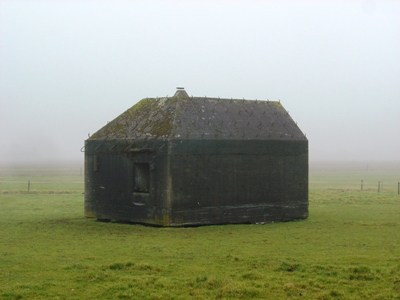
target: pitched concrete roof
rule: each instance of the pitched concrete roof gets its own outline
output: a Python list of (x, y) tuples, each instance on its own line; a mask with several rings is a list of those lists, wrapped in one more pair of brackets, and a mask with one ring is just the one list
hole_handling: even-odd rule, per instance
[(173, 97), (151, 98), (143, 99), (92, 135), (90, 139), (138, 139), (142, 140), (167, 139), (198, 139), (261, 140), (283, 139), (288, 140), (306, 140), (306, 138), (279, 101), (246, 100), (200, 97), (189, 97), (185, 90), (180, 87)]

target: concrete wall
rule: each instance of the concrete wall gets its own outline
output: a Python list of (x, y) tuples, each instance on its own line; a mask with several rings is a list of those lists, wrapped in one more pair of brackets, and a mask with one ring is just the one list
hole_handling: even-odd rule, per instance
[(169, 225), (169, 209), (167, 201), (168, 195), (167, 187), (168, 157), (165, 153), (158, 151), (159, 145), (149, 150), (140, 150), (145, 144), (130, 146), (125, 141), (119, 142), (86, 141), (85, 152), (85, 216), (99, 219), (152, 224), (157, 225)]
[(200, 141), (188, 143), (184, 141), (173, 141), (177, 144), (171, 157), (171, 173), (173, 190), (172, 219), (172, 225), (207, 224), (285, 221), (296, 219), (305, 219), (308, 215), (308, 141), (252, 141), (236, 141)]
[(237, 141), (219, 140), (175, 140), (154, 142), (151, 146), (143, 142), (87, 140), (85, 150), (85, 216), (95, 218), (167, 226), (284, 221), (307, 218), (308, 214), (308, 140), (271, 140), (267, 141), (253, 140)]

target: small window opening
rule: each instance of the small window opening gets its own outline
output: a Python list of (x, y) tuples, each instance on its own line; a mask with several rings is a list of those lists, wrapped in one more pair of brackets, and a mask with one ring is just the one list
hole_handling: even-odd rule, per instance
[(133, 192), (140, 193), (149, 193), (150, 189), (150, 168), (148, 163), (137, 163), (133, 164)]
[(98, 156), (96, 155), (95, 154), (94, 159), (93, 163), (94, 161), (93, 168), (94, 172), (98, 172)]

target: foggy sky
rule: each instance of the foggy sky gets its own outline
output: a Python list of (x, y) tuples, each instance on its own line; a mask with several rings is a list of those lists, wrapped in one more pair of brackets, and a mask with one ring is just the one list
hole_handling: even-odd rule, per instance
[(327, 160), (400, 160), (400, 1), (14, 1), (0, 0), (0, 162), (71, 160), (83, 161), (83, 155), (80, 151), (85, 139), (141, 99), (147, 97), (173, 95), (177, 86), (184, 86), (189, 95), (199, 96), (279, 100), (309, 139), (310, 161)]

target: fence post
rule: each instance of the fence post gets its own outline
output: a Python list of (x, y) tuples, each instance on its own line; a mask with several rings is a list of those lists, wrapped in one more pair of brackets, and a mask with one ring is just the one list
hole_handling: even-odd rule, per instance
[(398, 195), (400, 195), (400, 182), (398, 182)]
[(363, 180), (361, 180), (361, 192), (363, 189)]
[(28, 180), (28, 194), (30, 191), (30, 180)]
[(378, 181), (378, 192), (380, 192), (380, 181)]

